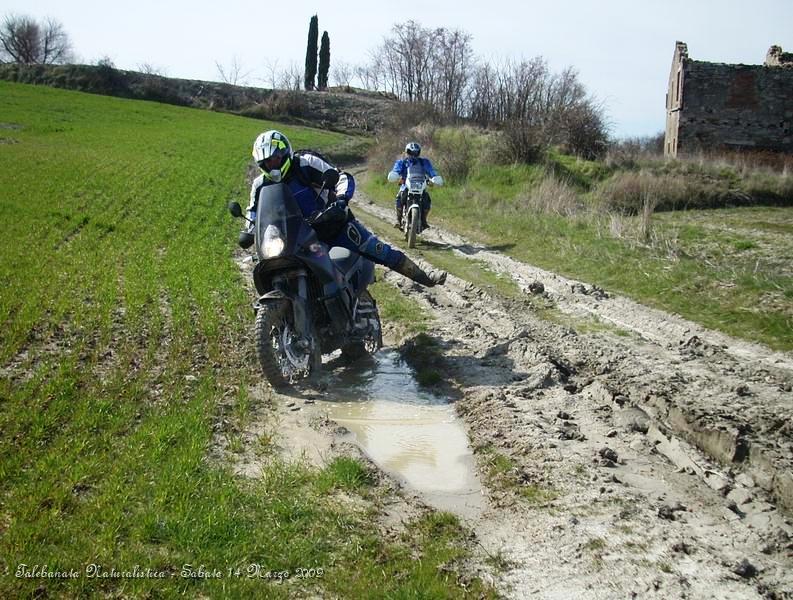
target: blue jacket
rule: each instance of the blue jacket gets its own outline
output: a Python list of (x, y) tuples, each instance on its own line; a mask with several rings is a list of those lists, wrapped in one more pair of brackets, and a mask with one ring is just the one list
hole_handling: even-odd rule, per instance
[(397, 173), (403, 179), (400, 190), (405, 186), (404, 181), (407, 176), (408, 167), (416, 162), (420, 162), (426, 175), (430, 178), (435, 177), (437, 174), (430, 160), (423, 157), (416, 157), (408, 156), (408, 157), (397, 160), (393, 166), (392, 171)]

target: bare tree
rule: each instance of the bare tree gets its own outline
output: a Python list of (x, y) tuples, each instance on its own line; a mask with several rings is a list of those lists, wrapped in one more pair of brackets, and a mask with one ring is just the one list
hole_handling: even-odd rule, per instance
[(353, 78), (356, 72), (353, 66), (346, 62), (336, 60), (331, 71), (331, 77), (334, 85), (339, 86), (350, 86)]
[(409, 22), (395, 24), (392, 29), (392, 37), (386, 38), (381, 55), (388, 71), (388, 75), (393, 91), (402, 99), (412, 102), (426, 102), (431, 100), (431, 69), (437, 36), (441, 30), (429, 30), (411, 19)]
[(235, 86), (240, 85), (242, 86), (247, 85), (247, 79), (250, 74), (250, 71), (245, 71), (242, 64), (236, 55), (234, 55), (230, 65), (226, 67), (218, 62), (215, 63), (220, 77), (223, 82)]
[(167, 75), (167, 70), (163, 68), (148, 62), (138, 64), (138, 72), (148, 75), (165, 76)]
[(278, 64), (279, 62), (277, 58), (272, 59), (268, 59), (266, 63), (266, 68), (268, 77), (265, 81), (270, 84), (269, 85), (271, 89), (276, 89), (278, 81)]
[(426, 28), (414, 21), (395, 24), (390, 34), (370, 56), (370, 65), (356, 68), (356, 75), (366, 89), (383, 89), (394, 94), (403, 101), (429, 104), (441, 112), (461, 117), (465, 109), (465, 100), (473, 63), (473, 54), (470, 35), (460, 30), (451, 31), (444, 28), (432, 29)]
[(70, 61), (72, 54), (70, 41), (62, 25), (57, 21), (51, 18), (46, 18), (44, 22), (42, 36), (42, 62), (45, 64), (58, 64)]
[(473, 61), (473, 51), (471, 47), (471, 35), (460, 30), (448, 31), (442, 28), (438, 33), (437, 55), (434, 61), (433, 72), (433, 80), (437, 88), (437, 99), (436, 103), (441, 111), (452, 115), (459, 116), (463, 114), (465, 97)]
[(471, 118), (484, 126), (503, 126), (515, 158), (534, 161), (550, 145), (560, 145), (577, 154), (589, 157), (602, 153), (605, 148), (608, 126), (603, 106), (588, 95), (575, 70), (571, 67), (558, 74), (551, 73), (545, 60), (539, 56), (529, 60), (505, 60), (498, 64), (476, 61), (471, 46), (471, 36), (462, 30), (426, 29), (414, 20), (394, 25), (390, 33), (370, 56), (369, 64), (355, 69), (355, 73), (365, 89), (377, 89), (393, 93), (402, 101), (421, 104), (447, 116)]
[(380, 72), (376, 66), (376, 64), (372, 58), (372, 63), (369, 65), (357, 65), (354, 69), (354, 74), (363, 89), (375, 91), (383, 87), (380, 76)]
[(36, 57), (40, 34), (39, 26), (30, 17), (10, 15), (5, 17), (0, 32), (0, 42), (3, 48), (3, 62), (14, 62), (24, 64), (31, 64), (37, 62)]
[(298, 64), (291, 60), (289, 67), (281, 71), (277, 86), (279, 89), (292, 90), (300, 90), (304, 81), (304, 72)]
[(23, 64), (60, 64), (68, 62), (72, 57), (71, 43), (62, 25), (56, 20), (47, 17), (41, 25), (28, 16), (6, 15), (0, 28), (0, 62), (13, 62)]

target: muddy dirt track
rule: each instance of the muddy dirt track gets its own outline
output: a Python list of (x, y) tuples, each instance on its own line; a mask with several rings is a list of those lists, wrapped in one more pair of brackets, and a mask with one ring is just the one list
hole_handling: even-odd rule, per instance
[[(439, 346), (456, 412), (464, 426), (483, 481), (487, 482), (486, 462), (494, 452), (512, 459), (511, 486), (483, 484), (481, 507), (457, 513), (474, 534), (475, 550), (470, 572), (491, 582), (502, 595), (511, 598), (793, 598), (793, 357), (711, 332), (684, 320), (519, 262), (435, 228), (422, 234), (422, 243), (449, 246), (460, 256), (484, 262), (492, 270), (512, 277), (526, 293), (526, 300), (499, 300), (472, 283), (450, 276), (445, 286), (426, 290), (391, 271), (383, 277), (420, 303), (435, 319), (431, 334)], [(346, 431), (332, 423), (313, 400), (324, 392), (320, 391), (278, 397), (275, 409), (282, 425), (282, 446), (319, 462), (342, 446)], [(390, 509), (393, 524), (426, 500), (405, 488)], [(544, 320), (533, 310), (529, 298), (541, 296), (571, 319)], [(390, 221), (390, 212), (358, 198), (355, 212), (366, 223), (367, 213)], [(593, 316), (609, 326), (578, 334), (575, 324)], [(256, 465), (243, 462), (238, 468), (253, 475)]]

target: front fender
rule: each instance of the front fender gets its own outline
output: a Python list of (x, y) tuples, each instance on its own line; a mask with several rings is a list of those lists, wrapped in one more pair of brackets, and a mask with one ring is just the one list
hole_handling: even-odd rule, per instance
[(287, 294), (281, 290), (276, 289), (268, 292), (260, 296), (258, 300), (260, 302), (264, 302), (272, 300), (292, 299), (292, 296)]
[(289, 301), (289, 305), (291, 306), (293, 298), (280, 290), (272, 290), (264, 294), (260, 294), (254, 303), (254, 311), (257, 312), (260, 307), (269, 304), (273, 304), (281, 302), (285, 300)]
[(287, 310), (291, 311), (292, 315), (292, 322), (296, 332), (301, 336), (305, 336), (310, 329), (309, 324), (309, 317), (305, 300), (299, 296), (278, 289), (274, 289), (264, 294), (260, 295), (255, 304), (254, 308), (256, 312), (260, 307), (269, 304), (288, 302)]

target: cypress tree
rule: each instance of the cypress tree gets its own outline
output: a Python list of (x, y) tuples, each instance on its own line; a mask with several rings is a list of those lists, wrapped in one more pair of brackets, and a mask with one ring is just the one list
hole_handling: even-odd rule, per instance
[(309, 28), (307, 48), (305, 64), (304, 83), (305, 90), (311, 90), (315, 89), (315, 77), (317, 73), (317, 54), (318, 32), (318, 18), (315, 14), (311, 19)]
[(330, 45), (328, 32), (324, 31), (322, 36), (319, 54), (318, 89), (323, 90), (327, 89), (328, 85), (328, 78), (330, 55)]

